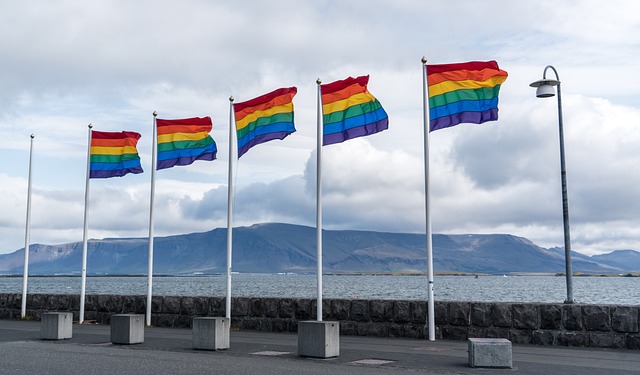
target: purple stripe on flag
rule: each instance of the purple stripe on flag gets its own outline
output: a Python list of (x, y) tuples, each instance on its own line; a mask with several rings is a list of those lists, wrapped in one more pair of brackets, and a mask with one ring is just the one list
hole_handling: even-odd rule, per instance
[(433, 131), (444, 128), (454, 126), (461, 123), (471, 123), (480, 124), (489, 121), (494, 121), (498, 119), (498, 108), (493, 108), (482, 112), (464, 112), (458, 113), (448, 116), (438, 118), (430, 121), (430, 131)]
[(204, 153), (196, 156), (184, 157), (177, 158), (159, 161), (157, 163), (157, 170), (163, 169), (170, 168), (174, 166), (184, 166), (192, 164), (195, 160), (202, 160), (211, 161), (216, 159), (217, 152), (211, 152), (207, 153)]
[(284, 131), (278, 132), (269, 133), (257, 136), (250, 141), (246, 144), (238, 149), (238, 159), (252, 147), (258, 144), (260, 144), (268, 141), (277, 139), (282, 140), (287, 136), (292, 133), (288, 131)]
[(344, 142), (349, 139), (370, 135), (388, 129), (388, 117), (385, 118), (373, 123), (366, 124), (358, 127), (347, 129), (339, 133), (328, 134), (323, 136), (323, 145), (327, 145)]
[(142, 167), (136, 167), (134, 168), (123, 169), (115, 170), (90, 170), (90, 174), (89, 178), (101, 178), (120, 177), (124, 176), (130, 173), (136, 174), (143, 173)]

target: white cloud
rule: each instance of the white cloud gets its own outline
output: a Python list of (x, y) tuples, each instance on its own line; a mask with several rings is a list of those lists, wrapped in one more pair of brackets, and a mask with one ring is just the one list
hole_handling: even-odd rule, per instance
[(510, 76), (501, 89), (499, 122), (481, 125), (462, 125), (430, 134), (433, 230), (448, 233), (509, 233), (524, 236), (543, 246), (560, 246), (562, 239), (556, 100), (537, 100), (528, 84), (540, 77), (547, 63), (557, 67), (562, 82), (571, 226), (574, 249), (595, 252), (626, 248), (640, 249), (637, 150), (640, 138), (637, 122), (640, 77), (635, 66), (640, 23), (633, 14), (631, 1), (612, 6), (599, 0), (562, 3), (546, 0), (519, 2), (492, 0), (477, 8), (475, 1), (372, 1), (367, 4), (285, 1), (277, 7), (256, 0), (235, 4), (194, 1), (161, 1), (147, 2), (108, 1), (6, 2), (0, 15), (0, 36), (3, 58), (0, 62), (0, 157), (5, 163), (0, 171), (1, 253), (23, 246), (29, 135), (35, 133), (32, 242), (55, 243), (81, 241), (86, 165), (87, 123), (101, 131), (132, 130), (143, 134), (138, 146), (145, 174), (91, 183), (90, 237), (147, 236), (153, 110), (161, 119), (211, 115), (214, 125), (213, 136), (218, 145), (218, 160), (157, 172), (156, 235), (202, 231), (226, 225), (229, 95), (241, 102), (279, 87), (296, 85), (295, 111), (297, 132), (280, 142), (271, 142), (252, 149), (236, 165), (236, 225), (275, 221), (315, 225), (316, 77), (326, 83), (350, 75), (371, 74), (370, 89), (390, 114), (390, 128), (385, 133), (324, 148), (324, 226), (333, 229), (364, 229), (421, 232), (424, 226), (421, 71), (420, 58), (425, 54), (431, 63), (496, 59)]

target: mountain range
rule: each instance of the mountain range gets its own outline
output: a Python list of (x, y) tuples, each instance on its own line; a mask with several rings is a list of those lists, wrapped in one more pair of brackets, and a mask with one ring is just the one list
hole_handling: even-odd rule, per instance
[[(454, 235), (434, 234), (433, 239), (434, 272), (501, 274), (510, 273), (564, 273), (564, 250), (560, 248), (545, 249), (524, 238), (506, 234), (476, 234)], [(419, 234), (348, 230), (323, 230), (323, 271), (331, 273), (396, 272), (426, 272), (425, 234)], [(276, 223), (266, 223), (233, 229), (233, 272), (271, 273), (282, 272), (307, 273), (316, 271), (316, 231), (315, 227)], [(219, 228), (206, 232), (154, 238), (154, 274), (213, 274), (226, 272), (226, 228)], [(148, 274), (148, 238), (123, 238), (118, 239), (93, 239), (88, 241), (87, 274)], [(81, 270), (82, 242), (57, 245), (34, 244), (30, 246), (29, 275), (79, 274)], [(618, 250), (608, 254), (589, 256), (576, 252), (572, 253), (573, 271), (586, 273), (613, 274), (640, 271), (640, 252), (632, 250)], [(0, 255), (0, 274), (23, 274), (24, 248), (11, 253)]]

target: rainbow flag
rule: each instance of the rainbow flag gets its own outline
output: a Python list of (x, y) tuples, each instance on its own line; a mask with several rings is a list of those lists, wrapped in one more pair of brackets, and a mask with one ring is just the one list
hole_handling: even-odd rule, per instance
[(258, 144), (277, 139), (282, 140), (290, 134), (296, 131), (294, 126), (293, 99), (297, 92), (296, 87), (278, 89), (271, 92), (248, 101), (233, 104), (237, 132), (238, 152), (238, 159), (252, 147)]
[(498, 120), (498, 95), (501, 84), (505, 81), (508, 75), (506, 71), (500, 70), (496, 61), (489, 61), (485, 62), (469, 62), (463, 63), (426, 65), (429, 96), (430, 120), (430, 131), (453, 126), (462, 123), (474, 123), (479, 124), (489, 121)]
[(209, 134), (212, 129), (212, 122), (210, 117), (198, 118), (194, 118), (178, 119), (174, 120), (156, 119), (157, 133), (157, 170), (169, 168), (176, 166), (184, 166), (192, 164), (196, 160), (205, 160), (210, 161), (216, 159), (217, 147), (215, 142)]
[(119, 132), (104, 132), (92, 130), (91, 134), (89, 178), (100, 178), (121, 177), (129, 173), (138, 174), (143, 172), (136, 146), (141, 136), (139, 133), (127, 131)]
[(354, 138), (373, 134), (388, 129), (388, 116), (378, 100), (368, 91), (367, 86), (370, 76), (362, 76), (356, 78), (350, 77), (346, 79), (327, 84), (321, 86), (321, 95), (323, 119), (323, 145), (338, 143)]

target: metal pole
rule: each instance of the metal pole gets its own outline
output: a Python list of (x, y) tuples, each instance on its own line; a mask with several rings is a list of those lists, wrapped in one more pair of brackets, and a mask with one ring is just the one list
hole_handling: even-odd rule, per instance
[(86, 176), (85, 199), (84, 219), (83, 236), (82, 266), (81, 275), (81, 291), (80, 300), (79, 323), (80, 325), (84, 322), (86, 283), (86, 270), (88, 246), (87, 231), (88, 233), (88, 211), (89, 199), (90, 177), (90, 160), (91, 154), (92, 124), (88, 124), (88, 142), (87, 157)]
[(563, 122), (561, 98), (561, 85), (558, 73), (554, 67), (550, 65), (545, 67), (543, 74), (543, 79), (546, 78), (546, 73), (549, 68), (555, 73), (556, 79), (558, 82), (558, 107), (559, 129), (560, 156), (561, 172), (562, 197), (563, 211), (564, 237), (565, 258), (566, 276), (567, 299), (565, 303), (570, 304), (574, 303), (573, 292), (571, 250), (568, 200), (566, 174), (565, 157), (564, 143)]
[(322, 114), (321, 81), (318, 77), (316, 81), (317, 85), (317, 165), (316, 188), (316, 219), (317, 255), (317, 309), (316, 313), (318, 322), (322, 321), (323, 288), (322, 275), (323, 269), (322, 265), (323, 261), (322, 257), (323, 253), (322, 244), (322, 147), (323, 143)]
[(153, 111), (152, 150), (151, 182), (150, 197), (149, 231), (148, 263), (148, 284), (147, 293), (146, 316), (146, 326), (151, 326), (152, 302), (153, 278), (154, 231), (154, 208), (155, 188), (155, 184), (157, 161), (157, 125), (156, 120), (157, 116), (157, 112)]
[(233, 130), (235, 121), (234, 117), (233, 104), (234, 99), (231, 95), (229, 99), (230, 103), (229, 126), (229, 155), (228, 178), (228, 190), (227, 223), (227, 252), (226, 267), (227, 271), (226, 276), (226, 302), (225, 307), (227, 320), (231, 318), (231, 294), (232, 272), (232, 243), (233, 221), (233, 138), (234, 132)]
[(28, 180), (27, 207), (26, 219), (24, 257), (23, 286), (21, 313), (21, 318), (25, 319), (26, 313), (27, 285), (28, 283), (28, 270), (30, 239), (31, 204), (32, 176), (32, 165), (34, 134), (30, 134), (30, 153), (29, 157)]
[(435, 310), (433, 284), (434, 284), (433, 262), (432, 243), (432, 230), (430, 210), (430, 190), (429, 167), (429, 137), (430, 129), (429, 118), (427, 73), (426, 68), (427, 59), (423, 56), (422, 61), (423, 68), (423, 119), (424, 123), (423, 127), (424, 137), (424, 163), (425, 185), (425, 214), (426, 220), (425, 224), (427, 260), (428, 296), (428, 309), (427, 313), (429, 341), (435, 341)]

